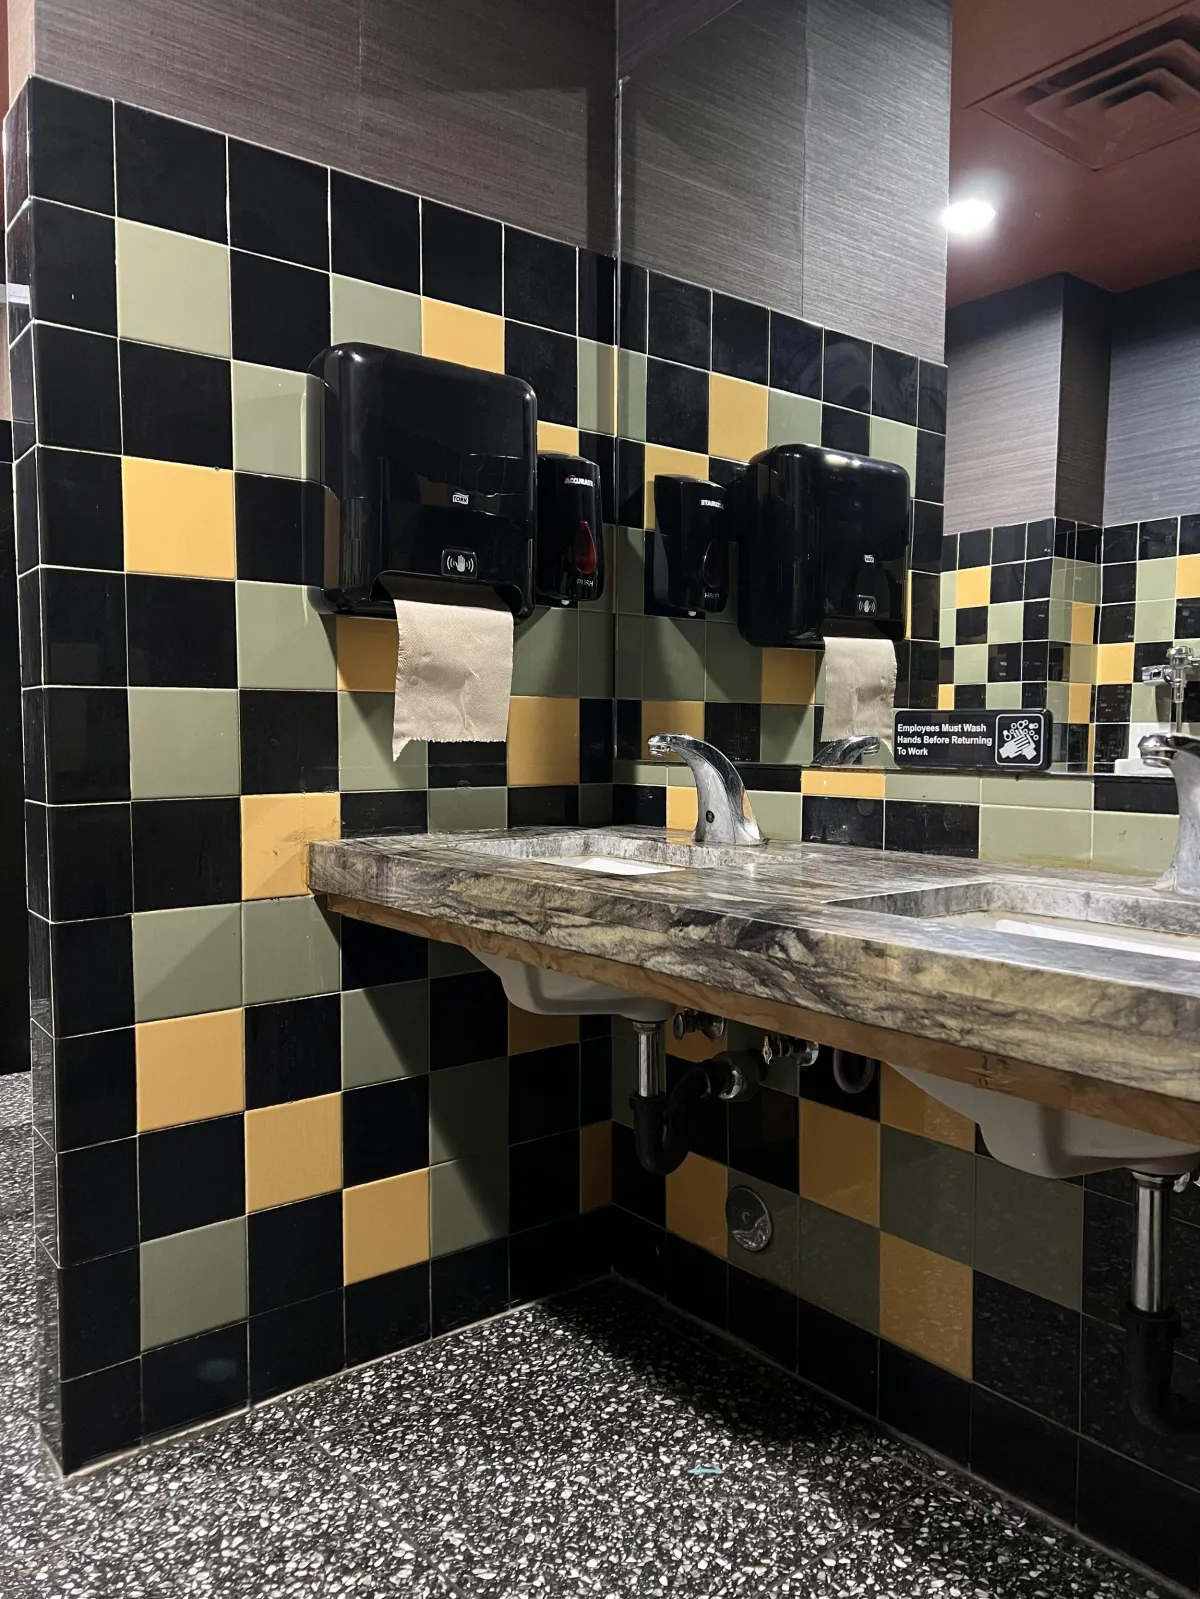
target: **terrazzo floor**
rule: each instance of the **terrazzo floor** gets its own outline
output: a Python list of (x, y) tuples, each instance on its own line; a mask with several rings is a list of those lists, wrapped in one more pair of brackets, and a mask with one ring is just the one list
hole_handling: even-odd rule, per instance
[(222, 1599), (403, 1594), (411, 1599), (644, 1596), (696, 1599), (886, 1595), (899, 1599), (1157, 1599), (1162, 1589), (875, 1428), (838, 1413), (728, 1345), (704, 1337), (634, 1291), (609, 1282), (475, 1326), (66, 1483), (53, 1475), (36, 1441), (30, 1193), (26, 1146), (27, 1084), (0, 1078), (0, 1599)]

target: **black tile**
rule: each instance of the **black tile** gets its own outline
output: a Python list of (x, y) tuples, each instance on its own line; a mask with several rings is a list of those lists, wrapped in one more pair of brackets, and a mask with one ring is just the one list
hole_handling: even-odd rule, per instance
[(871, 390), (871, 414), (910, 425), (916, 425), (918, 408), (918, 358), (875, 344), (873, 351)]
[(509, 1153), (509, 1228), (514, 1233), (578, 1214), (580, 1201), (579, 1184), (579, 1139), (577, 1129), (511, 1146)]
[(517, 321), (574, 335), (576, 327), (577, 268), (575, 247), (509, 226), (504, 231), (504, 315)]
[(1078, 1428), (1079, 1390), (1080, 1314), (976, 1271), (974, 1275), (973, 1372), (975, 1381), (1071, 1430)]
[(954, 708), (958, 710), (983, 710), (986, 706), (986, 691), (984, 685), (960, 685), (955, 686)]
[[(1100, 606), (1097, 643), (1117, 643), (1130, 642), (1134, 639), (1135, 619), (1135, 603), (1130, 602)], [(1188, 619), (1180, 615), (1182, 609), (1193, 603), (1188, 601), (1176, 601), (1176, 631), (1179, 636), (1189, 636), (1182, 633), (1181, 621)], [(1196, 607), (1195, 621), (1200, 625), (1200, 607)]]
[(121, 570), (123, 566), (123, 526), (121, 464), (118, 457), (39, 448), (28, 461), (31, 470), (36, 462), (38, 501), (36, 514), (40, 522), (40, 559), (50, 565)]
[(184, 1231), (245, 1213), (244, 1148), (243, 1116), (237, 1114), (139, 1135), (138, 1154), (141, 1238), (145, 1240)]
[(799, 1187), (799, 1136), (797, 1099), (764, 1086), (751, 1100), (729, 1105), (729, 1165), (745, 1175), (756, 1178), (795, 1194)]
[(427, 795), (425, 790), (411, 791), (384, 790), (343, 793), (341, 799), (341, 837), (348, 838), (383, 833), (400, 833), (423, 832), (427, 830)]
[(126, 579), (129, 645), (129, 680), (132, 685), (214, 688), (237, 687), (235, 588), (234, 582), (131, 574)]
[[(70, 741), (76, 727), (84, 726), (87, 706), (95, 695), (107, 691), (46, 691), (37, 688), (21, 694), (23, 766), (27, 799), (45, 801), (47, 797), (49, 723), (52, 709), (46, 703), (65, 698), (69, 708), (60, 737), (61, 746), (58, 751), (56, 780), (61, 787), (65, 779), (67, 786), (79, 785), (80, 776), (87, 771), (80, 754)], [(128, 744), (126, 723), (125, 748), (124, 794), (128, 797)], [(110, 760), (107, 774), (110, 780), (121, 778), (119, 770)], [(122, 797), (118, 794), (104, 797)]]
[(770, 335), (770, 318), (767, 309), (742, 300), (714, 293), (712, 303), (712, 371), (762, 385), (767, 384), (769, 373)]
[(1130, 778), (1105, 776), (1095, 778), (1093, 808), (1097, 811), (1128, 811), (1164, 814), (1178, 814), (1178, 794), (1173, 778)]
[[(32, 329), (37, 412), (37, 435), (39, 444), (116, 454), (122, 449), (122, 426), (116, 339), (52, 325), (39, 325)], [(14, 391), (14, 415), (18, 414)]]
[(432, 742), (428, 746), (428, 772), (430, 788), (477, 787), (503, 787), (507, 780), (507, 748), (504, 742)]
[(822, 406), (822, 444), (825, 448), (866, 455), (870, 447), (870, 420), (867, 415), (837, 407), (827, 403)]
[(1022, 680), (1022, 645), (1018, 643), (987, 646), (987, 682), (1018, 682)]
[[(729, 1124), (731, 1107), (727, 1103), (709, 1094), (694, 1105), (689, 1127), (689, 1148), (696, 1153), (723, 1166), (731, 1163), (729, 1152)], [(695, 1069), (693, 1063), (668, 1053), (666, 1061), (666, 1086), (668, 1094), (673, 1093), (680, 1081)]]
[(41, 572), (42, 645), (45, 683), (87, 686), (123, 686), (126, 680), (124, 578), (114, 573), (46, 567)]
[(787, 1369), (794, 1371), (797, 1365), (798, 1302), (791, 1294), (773, 1284), (731, 1266), (728, 1275), (728, 1331)]
[(173, 1432), (196, 1423), (244, 1408), (247, 1401), (247, 1327), (241, 1322), (145, 1352), (142, 1377), (144, 1430), (147, 1437)]
[(885, 808), (885, 848), (892, 850), (904, 850), (976, 858), (978, 851), (978, 806), (935, 802), (889, 801)]
[(522, 1231), (509, 1239), (510, 1298), (514, 1304), (564, 1292), (607, 1274), (609, 1267), (605, 1212), (581, 1216), (571, 1215)]
[(343, 1295), (340, 1290), (250, 1318), (249, 1329), (249, 1390), (252, 1404), (310, 1383), (342, 1369), (345, 1356)]
[(1200, 638), (1200, 599), (1176, 600), (1175, 629), (1176, 638), (1191, 639)]
[(959, 608), (955, 614), (955, 642), (960, 645), (964, 644), (987, 643), (988, 607), (984, 605)]
[(919, 428), (942, 433), (946, 432), (947, 386), (947, 367), (940, 365), (920, 360), (918, 411), (917, 420)]
[(1076, 559), (1093, 565), (1100, 564), (1101, 552), (1102, 530), (1079, 525), (1076, 532)]
[(1139, 560), (1173, 557), (1178, 553), (1178, 518), (1171, 517), (1141, 522), (1138, 528), (1137, 556)]
[[(1129, 728), (1124, 724), (1098, 723), (1095, 730), (1094, 757), (1098, 771), (1106, 770), (1109, 763), (1124, 759), (1131, 753), (1129, 749)], [(1068, 760), (1087, 760), (1087, 747), (1085, 741), (1079, 749), (1068, 748)]]
[(1055, 524), (1053, 554), (1060, 558), (1075, 559), (1077, 534), (1076, 524), (1072, 521), (1056, 517)]
[(1200, 553), (1200, 513), (1180, 517), (1178, 541), (1178, 551), (1179, 555)]
[(505, 371), (528, 382), (537, 395), (537, 413), (539, 420), (574, 426), (577, 418), (577, 343), (573, 337), (509, 320), (505, 325)]
[(802, 1299), (799, 1303), (798, 1373), (803, 1378), (872, 1416), (877, 1410), (879, 1341), (876, 1336)]
[(241, 748), (242, 792), (271, 794), (305, 792), (335, 792), (338, 786), (337, 696), (334, 692), (274, 690), (242, 691), (239, 697)]
[(1026, 531), (1025, 524), (1011, 524), (993, 528), (991, 537), (992, 551), (991, 558), (997, 565), (1014, 562), (1024, 562), (1026, 554)]
[(821, 1046), (817, 1062), (800, 1072), (798, 1088), (800, 1097), (871, 1120), (878, 1120), (880, 1112), (879, 1073), (873, 1074), (864, 1089), (851, 1093), (841, 1086), (834, 1074), (834, 1068), (840, 1055), (840, 1075), (843, 1081), (858, 1083), (867, 1075), (864, 1070), (868, 1058), (848, 1051), (836, 1051), (828, 1046)]
[(877, 848), (883, 846), (884, 807), (882, 801), (823, 796), (804, 796), (802, 812), (802, 838), (806, 842), (848, 844)]
[(422, 206), (423, 293), (429, 297), (498, 314), (502, 313), (502, 229), (500, 223), (460, 210), (427, 201)]
[(318, 484), (287, 478), (238, 473), (235, 478), (237, 573), (241, 580), (284, 583), (320, 583), (322, 576), (322, 552), (315, 536), (320, 524), (321, 489)]
[[(41, 558), (39, 547), (37, 450), (27, 450), (24, 458), (14, 469), (14, 500), (16, 571), (19, 576), (35, 567)], [(90, 562), (60, 562), (60, 564), (85, 565), (114, 564)]]
[(648, 355), (706, 370), (710, 364), (711, 340), (711, 295), (708, 289), (652, 272), (649, 277), (648, 306)]
[(64, 1151), (131, 1137), (136, 1130), (136, 1065), (133, 1029), (123, 1029), (55, 1040), (53, 1064), (55, 1099), (54, 1134), (58, 1150)]
[(28, 329), (11, 345), (9, 358), (10, 370), (10, 387), (14, 449), (18, 456), (22, 455), (36, 442), (34, 371), (33, 346), (34, 330)]
[(91, 1462), (127, 1449), (140, 1441), (142, 1434), (141, 1397), (141, 1363), (136, 1359), (65, 1383), (60, 1396), (61, 1426), (60, 1464), (65, 1472), (72, 1472)]
[[(1044, 684), (1048, 679), (1049, 644), (1045, 640), (1024, 643), (1021, 647), (1021, 672), (1022, 680), (1028, 683)], [(1044, 703), (1044, 697), (1038, 704)]]
[[(27, 193), (89, 210), (112, 213), (114, 199), (113, 102), (39, 78), (32, 78), (27, 85), (25, 111), (27, 134)], [(7, 213), (11, 218), (16, 208), (10, 204)]]
[(940, 580), (938, 574), (921, 572), (913, 570), (910, 577), (910, 631), (913, 638), (923, 640), (935, 640), (939, 638)]
[(995, 604), (1022, 600), (1024, 595), (1025, 566), (1023, 560), (991, 566), (990, 603)]
[(713, 1326), (723, 1330), (727, 1324), (727, 1297), (729, 1268), (724, 1260), (669, 1232), (665, 1238), (665, 1295), (669, 1303)]
[(131, 1138), (59, 1154), (57, 1161), (57, 1198), (60, 1266), (67, 1267), (101, 1256), (132, 1249), (138, 1242), (138, 1153), (136, 1140)]
[(430, 1057), (432, 1070), (507, 1055), (507, 1002), (499, 979), (488, 971), (437, 978), (430, 982)]
[(220, 134), (117, 102), (115, 109), (117, 206), (119, 216), (178, 232), (191, 234), (221, 242), (226, 241), (226, 140)]
[(76, 1035), (126, 1026), (133, 1022), (132, 940), (130, 919), (124, 915), (94, 920), (60, 923), (51, 928), (54, 1031), (62, 1035)]
[(246, 1109), (250, 1109), (338, 1092), (341, 1087), (341, 1008), (338, 994), (247, 1006), (244, 1015)]
[(971, 1395), (971, 1469), (989, 1482), (1071, 1524), (1075, 1517), (1077, 1459), (1079, 1443), (1077, 1435), (976, 1386)]
[(618, 311), (619, 342), (622, 347), (641, 352), (646, 351), (648, 307), (648, 272), (624, 259), (620, 264)]
[(617, 486), (616, 475), (617, 441), (613, 437), (581, 430), (579, 434), (579, 451), (584, 458), (595, 463), (599, 469), (600, 479), (602, 522), (611, 525), (617, 521)]
[[(7, 339), (10, 344), (28, 327), (33, 314), (31, 310), (33, 265), (32, 222), (34, 208), (32, 204), (23, 208), (7, 230), (5, 238), (6, 278), (11, 287), (7, 309)], [(48, 203), (42, 203), (42, 210), (51, 209)], [(67, 212), (67, 215), (84, 214)]]
[(418, 197), (334, 171), (330, 183), (331, 255), (333, 272), (414, 293), (420, 293), (420, 213)]
[(708, 442), (708, 402), (709, 380), (705, 372), (685, 366), (651, 358), (647, 363), (647, 438), (649, 442), (706, 454)]
[(611, 783), (613, 770), (613, 701), (609, 699), (581, 699), (580, 704), (580, 783)]
[(637, 1157), (632, 1129), (614, 1121), (612, 1135), (613, 1204), (659, 1227), (665, 1226), (665, 1177), (645, 1172)]
[(507, 1307), (509, 1301), (508, 1250), (506, 1240), (497, 1240), (433, 1260), (431, 1264), (431, 1332), (435, 1337), (452, 1329), (496, 1314)]
[(341, 923), (342, 988), (348, 990), (423, 978), (428, 973), (428, 945), (426, 940), (398, 930), (383, 927), (347, 916)]
[(422, 1075), (345, 1091), (342, 1103), (343, 1139), (343, 1182), (348, 1187), (426, 1167), (429, 1161), (429, 1077)]
[(645, 490), (644, 467), (645, 448), (644, 443), (620, 439), (617, 447), (616, 523), (641, 529), (644, 525), (644, 512)]
[(758, 762), (761, 752), (761, 708), (758, 704), (709, 702), (704, 707), (704, 739), (718, 747), (732, 762)]
[(132, 907), (129, 808), (125, 803), (93, 806), (50, 807), (44, 815), (49, 916), (56, 921), (119, 916), (129, 913)]
[(612, 1113), (611, 1039), (605, 1038), (585, 1039), (580, 1045), (580, 1094), (579, 1119), (582, 1126), (610, 1120)]
[[(1081, 1393), (1081, 1433), (1194, 1489), (1200, 1490), (1200, 1441), (1195, 1434), (1159, 1432), (1147, 1428), (1131, 1411), (1125, 1331), (1107, 1327), (1085, 1316), (1083, 1324), (1083, 1351)], [(1193, 1400), (1200, 1390), (1200, 1380), (1195, 1363), (1176, 1355), (1173, 1383), (1175, 1390)]]
[(913, 567), (936, 572), (943, 569), (943, 533), (944, 515), (942, 506), (914, 499), (912, 544), (910, 557)]
[(616, 753), (619, 760), (638, 760), (641, 756), (641, 700), (617, 700), (616, 705)]
[(234, 250), (230, 256), (233, 359), (304, 372), (330, 341), (329, 279), (326, 273)]
[(430, 1269), (427, 1261), (412, 1266), (349, 1284), (345, 1288), (345, 1357), (347, 1365), (359, 1364), (427, 1340), (430, 1335)]
[(917, 498), (941, 503), (944, 499), (945, 459), (945, 435), (919, 430), (917, 437), (916, 476), (912, 491)]
[(879, 1382), (879, 1418), (943, 1455), (964, 1465), (969, 1457), (971, 1385), (959, 1377), (881, 1339)]
[(510, 828), (534, 826), (577, 826), (579, 821), (579, 804), (578, 787), (574, 785), (509, 787), (507, 799), (507, 824)]
[[(872, 348), (870, 343), (828, 330), (824, 335), (823, 397), (827, 403), (860, 411), (869, 411), (871, 402)], [(940, 500), (941, 494), (921, 497)]]
[[(1140, 681), (1142, 672), (1148, 666), (1164, 664), (1168, 640), (1140, 641), (1135, 643), (1133, 681)], [(1185, 690), (1185, 705), (1187, 691), (1193, 686), (1189, 684)]]
[(1049, 602), (1045, 600), (1032, 601), (1027, 599), (1024, 604), (1023, 617), (1023, 640), (1028, 641), (1048, 640), (1049, 628)]
[(30, 293), (29, 313), (36, 319), (105, 334), (116, 334), (116, 292), (114, 220), (39, 199), (33, 201), (27, 214), (30, 231), (30, 261), (27, 281)]
[(29, 128), (29, 101), (34, 80), (29, 80), (12, 101), (4, 119), (5, 177), (5, 218), (11, 223), (30, 193)]
[(619, 825), (629, 824), (662, 828), (666, 826), (666, 788), (658, 785), (636, 785), (619, 783), (614, 785), (613, 798), (613, 822)]
[(567, 1044), (516, 1055), (511, 1058), (509, 1072), (509, 1140), (512, 1144), (579, 1127), (579, 1045)]
[(822, 330), (817, 326), (773, 311), (770, 316), (770, 348), (769, 379), (771, 387), (817, 399), (821, 399)]
[(1081, 1532), (1144, 1563), (1191, 1590), (1198, 1582), (1195, 1528), (1200, 1520), (1200, 1495), (1084, 1439), (1079, 1450), (1077, 1525)]
[(662, 1229), (623, 1209), (611, 1209), (609, 1213), (609, 1239), (612, 1269), (617, 1276), (639, 1284), (650, 1292), (661, 1295), (665, 1292), (665, 1233)]
[(249, 1307), (252, 1316), (341, 1288), (343, 1274), (341, 1193), (332, 1193), (250, 1214), (247, 1224)]
[(1104, 528), (1102, 532), (1102, 556), (1104, 564), (1135, 561), (1137, 557), (1138, 539), (1138, 527), (1136, 523), (1125, 523)]
[(328, 208), (328, 172), (326, 168), (231, 138), (228, 145), (229, 243), (235, 247), (325, 270), (329, 269)]
[(1119, 563), (1105, 563), (1101, 575), (1101, 600), (1103, 604), (1134, 601), (1136, 593), (1136, 580), (1137, 566), (1135, 561)]
[(578, 253), (578, 333), (580, 337), (610, 344), (616, 343), (616, 263), (612, 257), (581, 247)]
[[(121, 340), (121, 402), (125, 450), (128, 455), (222, 468), (232, 468), (232, 409), (230, 363), (216, 358)], [(120, 444), (97, 447), (119, 450)]]
[(58, 1303), (59, 1375), (65, 1380), (136, 1358), (140, 1348), (140, 1273), (138, 1249), (130, 1249), (58, 1271), (57, 1275)]
[(977, 529), (961, 533), (958, 537), (958, 554), (957, 565), (959, 569), (964, 569), (987, 565), (991, 562), (992, 529)]
[(236, 902), (241, 896), (240, 809), (237, 798), (219, 799), (140, 801), (132, 806), (134, 909), (141, 911)]

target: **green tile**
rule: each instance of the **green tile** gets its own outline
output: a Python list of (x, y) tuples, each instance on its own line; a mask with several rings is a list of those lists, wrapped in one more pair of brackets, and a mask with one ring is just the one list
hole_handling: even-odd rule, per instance
[(141, 1346), (145, 1350), (182, 1339), (209, 1329), (245, 1319), (248, 1314), (246, 1217), (242, 1216), (140, 1244)]
[(618, 527), (614, 536), (615, 559), (615, 608), (620, 613), (640, 616), (644, 610), (644, 581), (647, 535), (643, 529)]
[(791, 443), (821, 444), (822, 419), (820, 402), (811, 398), (772, 389), (768, 393), (768, 422), (767, 439), (768, 447)]
[(238, 668), (239, 687), (300, 690), (337, 688), (333, 617), (319, 613), (312, 600), (320, 592), (297, 585), (238, 581), (236, 587)]
[(1139, 683), (1132, 684), (1131, 711), (1131, 723), (1168, 723), (1171, 718), (1171, 703), (1169, 690), (1161, 689), (1152, 684)]
[(507, 824), (507, 788), (482, 787), (478, 788), (432, 789), (428, 795), (428, 830), (432, 833), (451, 833), (505, 828)]
[(580, 784), (579, 793), (579, 821), (582, 826), (589, 827), (612, 825), (613, 820), (613, 787), (611, 783)]
[(975, 1154), (889, 1127), (881, 1127), (880, 1225), (884, 1231), (946, 1257), (969, 1264), (972, 1253)]
[(768, 839), (801, 841), (802, 800), (800, 792), (754, 791), (749, 796), (752, 809), (761, 830)]
[(1072, 610), (1069, 602), (1052, 594), (1049, 607), (1049, 636), (1051, 640), (1069, 642), (1072, 630)]
[(237, 690), (169, 688), (132, 688), (128, 689), (131, 793), (134, 799), (224, 796), (240, 793), (239, 703)]
[(954, 662), (954, 684), (983, 684), (987, 682), (987, 670), (988, 666), (987, 645), (983, 644), (955, 645)]
[(636, 1092), (638, 1079), (636, 1038), (631, 1023), (621, 1017), (612, 1017), (612, 1082), (611, 1097), (613, 1120), (632, 1129), (632, 1113), (629, 1097)]
[(1137, 813), (1096, 812), (1093, 818), (1093, 864), (1102, 869), (1144, 874), (1158, 874), (1166, 870), (1173, 857), (1178, 824), (1175, 816)]
[(1138, 602), (1158, 600), (1166, 600), (1174, 602), (1176, 589), (1176, 559), (1172, 557), (1137, 561), (1135, 575), (1136, 586), (1135, 598)]
[(1075, 1310), (1080, 1309), (1083, 1229), (1083, 1190), (1079, 1186), (1028, 1175), (991, 1158), (977, 1161), (974, 1267), (996, 1278)]
[(762, 673), (762, 649), (746, 643), (737, 627), (731, 623), (709, 622), (704, 628), (705, 670), (704, 699), (710, 702), (739, 703), (757, 703), (761, 695)]
[(917, 427), (875, 416), (870, 419), (870, 443), (869, 454), (874, 458), (888, 461), (903, 467), (908, 475), (910, 491), (916, 482)]
[(232, 362), (234, 463), (236, 470), (299, 478), (314, 476), (319, 453), (314, 450), (310, 432), (319, 422), (319, 397), (310, 398), (309, 380), (301, 373), (236, 361)]
[(650, 761), (643, 762), (620, 760), (614, 765), (614, 780), (620, 783), (635, 784), (641, 786), (670, 786), (673, 772), (678, 775), (680, 786), (686, 786), (686, 769), (681, 766), (675, 767), (666, 762)]
[(123, 338), (226, 358), (230, 355), (230, 305), (229, 250), (223, 245), (118, 218), (116, 224), (117, 310), (119, 335)]
[(957, 581), (957, 569), (943, 570), (939, 575), (939, 608), (944, 611), (948, 610), (953, 611), (956, 607)]
[(1050, 711), (1055, 721), (1064, 723), (1067, 719), (1069, 684), (1062, 682), (1051, 682), (1046, 685), (1046, 697), (1045, 708)]
[(618, 430), (621, 437), (632, 440), (644, 440), (646, 436), (646, 387), (647, 357), (643, 354), (622, 348), (618, 352)]
[(889, 772), (885, 780), (886, 799), (923, 802), (960, 803), (977, 805), (980, 800), (980, 777), (971, 774), (928, 773), (918, 770)]
[(939, 612), (939, 643), (941, 648), (950, 648), (955, 646), (956, 632), (956, 610), (952, 607), (943, 606)]
[(602, 612), (588, 612), (580, 610), (578, 614), (578, 646), (579, 652), (578, 691), (581, 698), (611, 698), (613, 691), (614, 653), (614, 618)]
[(422, 328), (421, 300), (418, 295), (334, 274), (331, 278), (331, 336), (333, 344), (361, 341), (392, 349), (421, 354)]
[(392, 733), (394, 714), (394, 698), (390, 693), (338, 693), (340, 789), (344, 791), (414, 790), (424, 788), (427, 782), (427, 745), (422, 741), (412, 740), (402, 751), (398, 761), (392, 759)]
[(430, 1240), (432, 1257), (446, 1255), (495, 1239), (505, 1238), (508, 1233), (508, 1150), (504, 1147), (431, 1167), (429, 1175), (430, 1199)]
[(522, 696), (574, 697), (579, 693), (579, 614), (577, 610), (566, 608), (547, 608), (539, 606), (532, 616), (517, 625), (515, 629), (512, 694)]
[(772, 1239), (765, 1250), (756, 1254), (741, 1247), (731, 1236), (727, 1236), (727, 1257), (731, 1263), (794, 1294), (798, 1292), (799, 1268), (799, 1200), (797, 1195), (729, 1168), (728, 1189), (740, 1186), (748, 1187), (761, 1198), (771, 1215), (773, 1227)]
[(341, 1012), (342, 1046), (342, 1087), (347, 1088), (426, 1073), (429, 1068), (428, 1015), (428, 989), (426, 981), (416, 980), (343, 992)]
[(132, 922), (135, 1020), (144, 1021), (235, 1008), (243, 1003), (240, 907), (235, 904), (133, 913)]
[(616, 433), (616, 376), (617, 364), (612, 346), (581, 338), (577, 340), (578, 354), (578, 384), (577, 421), (580, 428), (590, 432), (608, 435)]
[(1072, 580), (1069, 586), (1069, 597), (1078, 603), (1099, 604), (1101, 596), (1101, 569), (1099, 565), (1089, 562), (1076, 561), (1073, 565)]
[(1139, 598), (1134, 607), (1134, 641), (1140, 643), (1148, 643), (1169, 638), (1173, 635), (1175, 621), (1175, 601), (1171, 599), (1150, 599), (1144, 600)]
[(648, 615), (642, 621), (642, 698), (646, 700), (701, 701), (705, 696), (705, 622)]
[(800, 1200), (799, 1293), (806, 1300), (855, 1325), (875, 1333), (878, 1329), (879, 1237), (878, 1229), (809, 1201)]
[(246, 1005), (334, 992), (340, 987), (340, 953), (336, 918), (330, 917), (317, 900), (306, 895), (292, 898), (246, 902), (242, 907), (243, 983)]
[(509, 1062), (506, 1056), (432, 1072), (430, 1079), (430, 1163), (435, 1165), (508, 1145)]
[(428, 943), (428, 966), (430, 978), (449, 976), (486, 970), (472, 952), (456, 944), (430, 939)]
[(984, 804), (979, 810), (979, 859), (1006, 862), (1079, 865), (1087, 863), (1091, 855), (1092, 833), (1092, 816), (1090, 812), (1061, 809), (1036, 810), (1010, 805), (993, 806)]
[(1029, 774), (1023, 776), (1015, 775), (983, 776), (981, 798), (983, 804), (990, 806), (1002, 805), (1033, 809), (1061, 809), (1091, 811), (1094, 786), (1091, 779), (1080, 776), (1060, 777)]
[(996, 603), (988, 607), (987, 635), (990, 644), (1019, 643), (1023, 641), (1023, 601)]
[[(1062, 558), (1053, 558), (1051, 568), (1050, 598), (1053, 605), (1070, 600), (1072, 592), (1072, 585), (1066, 560)], [(1059, 636), (1052, 633), (1052, 637)]]
[(1018, 710), (1022, 708), (1022, 683), (1015, 681), (1010, 682), (990, 682), (986, 685), (985, 704), (987, 709)]
[(645, 618), (619, 614), (615, 619), (614, 681), (617, 698), (641, 699), (643, 682), (643, 638)]
[(761, 757), (764, 762), (773, 764), (806, 765), (812, 760), (815, 716), (814, 706), (763, 705), (761, 709)]

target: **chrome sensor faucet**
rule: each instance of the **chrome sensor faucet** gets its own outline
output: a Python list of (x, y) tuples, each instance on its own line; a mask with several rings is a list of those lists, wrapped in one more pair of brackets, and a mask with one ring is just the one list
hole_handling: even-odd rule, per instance
[(851, 766), (864, 756), (877, 753), (880, 746), (880, 739), (874, 735), (856, 735), (835, 740), (822, 746), (812, 760), (811, 766), (820, 768)]
[(1143, 737), (1139, 743), (1139, 754), (1148, 765), (1167, 768), (1174, 778), (1178, 795), (1179, 827), (1175, 851), (1171, 866), (1157, 885), (1161, 888), (1170, 888), (1182, 894), (1200, 895), (1200, 739), (1186, 734), (1156, 732)]
[(651, 755), (657, 758), (675, 754), (688, 765), (694, 777), (698, 796), (698, 818), (693, 838), (696, 843), (730, 844), (757, 846), (765, 842), (747, 801), (743, 783), (732, 763), (713, 745), (687, 735), (670, 733), (650, 735), (647, 746)]

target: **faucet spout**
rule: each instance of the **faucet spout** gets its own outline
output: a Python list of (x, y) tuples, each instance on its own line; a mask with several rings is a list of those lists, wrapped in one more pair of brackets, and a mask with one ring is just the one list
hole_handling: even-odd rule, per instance
[(1180, 733), (1154, 733), (1141, 738), (1138, 751), (1146, 764), (1169, 769), (1174, 778), (1178, 797), (1179, 827), (1172, 865), (1157, 886), (1190, 895), (1200, 895), (1200, 739)]
[(765, 841), (747, 801), (743, 783), (732, 763), (714, 746), (688, 735), (669, 733), (653, 734), (648, 741), (649, 753), (657, 758), (675, 754), (690, 767), (696, 784), (698, 801), (698, 818), (693, 838), (696, 843), (762, 845)]
[(876, 754), (881, 742), (875, 735), (856, 735), (835, 740), (820, 748), (812, 762), (812, 766), (821, 768), (849, 766), (860, 760), (862, 756)]

